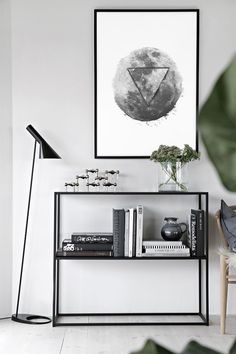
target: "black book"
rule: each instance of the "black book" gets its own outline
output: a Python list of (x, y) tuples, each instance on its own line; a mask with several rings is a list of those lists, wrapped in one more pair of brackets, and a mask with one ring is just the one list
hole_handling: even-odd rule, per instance
[(64, 251), (60, 250), (57, 252), (57, 256), (61, 256), (78, 257), (113, 257), (113, 252), (109, 251)]
[(196, 216), (194, 213), (193, 214), (191, 209), (190, 222), (190, 230), (191, 248), (191, 255), (193, 256), (197, 256), (197, 223)]
[(137, 209), (134, 209), (133, 222), (133, 244), (132, 253), (132, 257), (136, 257), (136, 242), (137, 226)]
[(203, 256), (204, 256), (204, 211), (202, 210), (196, 210), (192, 209), (191, 212), (194, 216), (195, 214), (196, 222), (196, 256), (200, 257)]
[(125, 226), (125, 210), (123, 209), (113, 209), (113, 247), (114, 257), (123, 257), (124, 255), (124, 246)]
[(74, 243), (86, 243), (84, 244), (91, 243), (98, 243), (107, 244), (105, 243), (112, 244), (113, 242), (113, 235), (112, 233), (104, 232), (93, 232), (95, 233), (89, 232), (85, 232), (83, 233), (73, 233), (71, 237), (71, 241)]
[(65, 239), (62, 244), (62, 250), (65, 251), (112, 251), (113, 249), (113, 244), (109, 243), (74, 243), (69, 239)]

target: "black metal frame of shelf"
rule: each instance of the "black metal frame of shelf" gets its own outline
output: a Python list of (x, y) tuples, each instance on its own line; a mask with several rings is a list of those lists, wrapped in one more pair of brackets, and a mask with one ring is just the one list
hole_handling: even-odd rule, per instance
[[(54, 241), (53, 264), (53, 303), (52, 326), (96, 326), (105, 325), (110, 326), (119, 325), (117, 326), (126, 325), (199, 325), (209, 325), (209, 273), (208, 244), (208, 211), (209, 207), (208, 192), (166, 192), (161, 192), (54, 192)], [(178, 195), (198, 196), (198, 208), (202, 210), (202, 198), (205, 197), (205, 203), (204, 207), (205, 213), (205, 256), (201, 257), (139, 257), (129, 258), (125, 257), (121, 258), (111, 257), (84, 257), (64, 256), (58, 251), (60, 244), (60, 224), (61, 196), (65, 195), (128, 195), (139, 196)], [(198, 261), (198, 312), (155, 313), (71, 313), (61, 313), (59, 310), (59, 299), (60, 267), (60, 262), (63, 260), (79, 260), (84, 261), (97, 260), (124, 261), (175, 260)], [(188, 321), (174, 322), (149, 322), (93, 322), (59, 322), (59, 319), (66, 316), (70, 317), (81, 316), (79, 317), (88, 316), (159, 316), (199, 316), (199, 321), (194, 322)], [(202, 262), (205, 261), (205, 314), (202, 313), (202, 300), (203, 296), (202, 281)]]

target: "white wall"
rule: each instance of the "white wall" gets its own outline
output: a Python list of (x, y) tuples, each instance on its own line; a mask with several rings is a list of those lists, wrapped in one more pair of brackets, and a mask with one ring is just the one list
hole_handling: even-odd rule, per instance
[[(75, 0), (12, 0), (12, 65), (14, 144), (13, 150), (14, 176), (13, 186), (14, 198), (14, 269), (13, 274), (14, 304), (18, 279), (24, 226), (33, 142), (25, 130), (26, 125), (31, 123), (40, 131), (64, 159), (56, 161), (37, 161), (36, 177), (34, 186), (25, 272), (21, 306), (21, 311), (37, 312), (51, 314), (52, 286), (53, 190), (63, 190), (64, 182), (72, 180), (75, 175), (88, 167), (109, 168), (118, 168), (122, 173), (120, 182), (122, 190), (156, 190), (156, 166), (148, 160), (93, 160), (93, 8), (127, 8), (127, 1), (121, 0), (112, 1), (104, 0), (79, 1)], [(196, 282), (191, 275), (196, 275), (196, 269), (193, 264), (188, 263), (188, 267), (182, 262), (176, 264), (165, 262), (111, 263), (91, 261), (64, 263), (63, 273), (64, 279), (64, 310), (84, 310), (88, 310), (90, 305), (94, 311), (111, 310), (166, 310), (170, 308), (177, 311), (179, 306), (185, 303), (186, 309), (191, 309), (197, 294)], [(236, 24), (235, 19), (236, 3), (229, 0), (184, 0), (180, 1), (168, 0), (135, 0), (128, 3), (128, 8), (201, 8), (200, 60), (200, 98), (201, 102), (205, 99), (216, 77), (228, 62), (235, 51), (235, 40)], [(219, 264), (216, 252), (220, 243), (213, 224), (213, 216), (222, 197), (229, 203), (235, 204), (235, 195), (224, 190), (202, 147), (202, 157), (200, 162), (192, 164), (190, 176), (192, 189), (209, 191), (210, 195), (211, 226), (210, 239), (210, 313), (219, 313)], [(68, 232), (78, 227), (75, 211), (79, 204), (72, 199), (66, 208), (62, 209), (64, 217), (69, 210), (70, 223), (64, 224), (64, 231)], [(160, 215), (165, 215), (170, 200), (160, 200), (157, 205)], [(172, 205), (172, 212), (181, 213), (179, 200)], [(232, 301), (229, 305), (229, 312), (236, 312)], [(187, 287), (178, 283), (181, 279), (186, 281)], [(90, 225), (94, 228), (100, 223), (98, 217), (96, 223)], [(175, 279), (173, 286), (177, 286), (176, 292), (170, 283)], [(84, 306), (78, 299), (77, 294), (81, 296)], [(89, 210), (88, 204), (85, 200), (85, 207)], [(230, 289), (230, 299), (234, 299)], [(109, 228), (108, 220), (104, 227)], [(117, 200), (112, 206), (119, 205)], [(94, 304), (94, 293), (97, 299)], [(97, 208), (102, 207), (101, 201)], [(140, 282), (145, 285), (140, 288)]]
[(1, 166), (0, 179), (1, 190), (0, 207), (0, 245), (1, 243), (0, 252), (0, 317), (8, 316), (11, 312), (11, 292), (12, 270), (12, 127), (11, 104), (11, 59), (10, 36), (10, 10), (9, 1), (5, 0), (0, 0), (0, 118), (1, 122), (0, 137), (0, 162)]

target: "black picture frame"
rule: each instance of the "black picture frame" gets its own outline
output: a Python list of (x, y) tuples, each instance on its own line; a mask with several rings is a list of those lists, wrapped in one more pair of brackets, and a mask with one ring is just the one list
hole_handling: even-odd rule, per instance
[(95, 9), (94, 12), (94, 158), (97, 159), (149, 159), (150, 155), (141, 156), (121, 155), (120, 156), (114, 155), (99, 155), (97, 146), (98, 142), (98, 122), (97, 118), (98, 96), (97, 98), (98, 90), (98, 84), (97, 73), (98, 69), (97, 58), (98, 43), (97, 32), (97, 20), (98, 14), (103, 12), (108, 13), (119, 13), (126, 12), (130, 13), (145, 12), (158, 12), (156, 13), (165, 12), (169, 13), (190, 12), (195, 13), (196, 17), (196, 66), (195, 70), (196, 80), (196, 116), (195, 143), (195, 150), (199, 151), (198, 133), (197, 122), (199, 106), (199, 31), (200, 13), (199, 9), (194, 9), (183, 9)]

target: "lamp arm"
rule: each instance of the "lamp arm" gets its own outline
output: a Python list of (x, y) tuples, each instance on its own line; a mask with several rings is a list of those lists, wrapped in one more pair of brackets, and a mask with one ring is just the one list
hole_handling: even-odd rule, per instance
[(34, 171), (35, 161), (36, 149), (37, 141), (35, 140), (34, 146), (33, 157), (31, 174), (30, 185), (28, 200), (27, 214), (26, 217), (25, 230), (24, 239), (22, 256), (21, 265), (20, 275), (18, 292), (16, 310), (16, 317), (18, 317), (18, 313), (19, 307), (20, 297), (22, 280), (24, 264), (25, 251), (26, 245), (27, 236), (28, 226), (29, 217), (31, 198), (32, 188)]
[(40, 135), (32, 125), (28, 125), (26, 128), (26, 129), (34, 138), (39, 144), (46, 143), (45, 139)]

